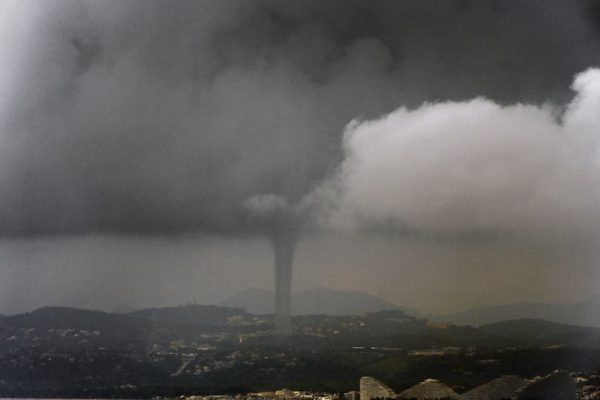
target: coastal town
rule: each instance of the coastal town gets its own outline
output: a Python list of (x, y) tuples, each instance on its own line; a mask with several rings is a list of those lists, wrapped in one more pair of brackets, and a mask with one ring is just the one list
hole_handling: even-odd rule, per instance
[(292, 317), (291, 333), (284, 335), (274, 332), (270, 316), (251, 314), (241, 309), (215, 306), (186, 305), (178, 307), (142, 310), (121, 314), (66, 308), (45, 308), (0, 319), (0, 394), (4, 397), (31, 397), (48, 396), (68, 398), (148, 398), (158, 396), (173, 398), (181, 396), (207, 400), (238, 398), (249, 399), (338, 400), (428, 398), (414, 393), (434, 393), (434, 398), (493, 399), (476, 393), (498, 392), (509, 393), (507, 398), (528, 399), (527, 393), (560, 384), (580, 399), (594, 399), (599, 397), (600, 329), (571, 326), (536, 320), (507, 321), (478, 328), (430, 321), (409, 316), (398, 310), (343, 316), (312, 315)]

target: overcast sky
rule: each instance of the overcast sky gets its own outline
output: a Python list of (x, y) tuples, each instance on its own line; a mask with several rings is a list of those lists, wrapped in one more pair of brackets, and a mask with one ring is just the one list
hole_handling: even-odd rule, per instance
[(444, 312), (475, 305), (527, 301), (575, 301), (600, 292), (600, 210), (600, 62), (600, 7), (593, 1), (376, 1), (270, 1), (266, 0), (142, 1), (0, 0), (0, 313), (15, 313), (50, 304), (110, 309), (120, 303), (137, 307), (222, 301), (239, 289), (272, 286), (272, 251), (265, 237), (281, 219), (254, 218), (248, 205), (277, 204), (295, 217), (285, 220), (302, 231), (295, 256), (294, 290), (319, 286), (360, 290), (427, 312)]

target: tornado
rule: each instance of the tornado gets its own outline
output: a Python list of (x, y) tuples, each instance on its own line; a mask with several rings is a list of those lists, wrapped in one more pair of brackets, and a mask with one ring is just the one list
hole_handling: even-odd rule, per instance
[(291, 332), (290, 314), (291, 308), (291, 290), (294, 254), (300, 234), (301, 220), (298, 208), (290, 206), (285, 199), (273, 194), (254, 196), (244, 203), (245, 209), (250, 213), (251, 225), (261, 233), (267, 237), (271, 244), (273, 252), (275, 297), (274, 322), (274, 331), (283, 335)]
[(275, 291), (275, 299), (274, 322), (276, 332), (283, 333), (289, 333), (291, 330), (290, 320), (291, 302), (291, 290), (293, 263), (294, 254), (298, 238), (298, 233), (295, 227), (285, 226), (277, 234), (270, 237), (273, 250), (274, 261)]

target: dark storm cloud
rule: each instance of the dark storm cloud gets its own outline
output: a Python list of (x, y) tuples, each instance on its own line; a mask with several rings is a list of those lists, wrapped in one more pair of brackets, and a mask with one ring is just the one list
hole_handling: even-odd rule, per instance
[(294, 205), (343, 160), (342, 128), (355, 117), (374, 118), (403, 104), (414, 108), (424, 101), (461, 100), (483, 95), (500, 103), (553, 101), (561, 104), (570, 99), (569, 86), (573, 74), (599, 62), (597, 10), (586, 2), (540, 1), (227, 1), (94, 1), (3, 1), (0, 16), (0, 230), (4, 236), (93, 232), (156, 234), (192, 231), (238, 233), (253, 230), (242, 204), (257, 195), (273, 194)]

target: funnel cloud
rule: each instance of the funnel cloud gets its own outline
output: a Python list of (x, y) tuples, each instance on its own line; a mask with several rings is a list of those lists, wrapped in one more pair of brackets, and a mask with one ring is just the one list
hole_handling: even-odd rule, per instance
[(262, 228), (262, 232), (269, 240), (272, 246), (273, 252), (275, 280), (275, 307), (274, 314), (275, 330), (281, 333), (289, 333), (290, 327), (291, 292), (293, 262), (294, 254), (302, 225), (302, 220), (300, 212), (297, 208), (292, 207), (282, 198), (273, 194), (255, 196), (246, 201), (244, 205), (249, 213), (254, 225)]

